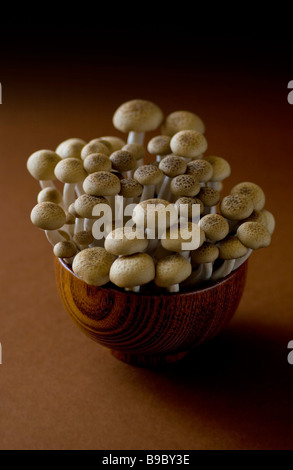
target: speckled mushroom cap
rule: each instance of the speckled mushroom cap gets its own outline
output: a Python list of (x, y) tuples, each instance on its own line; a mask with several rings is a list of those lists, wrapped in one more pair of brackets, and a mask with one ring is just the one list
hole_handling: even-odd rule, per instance
[(73, 239), (76, 244), (80, 246), (87, 246), (91, 245), (94, 241), (94, 237), (91, 231), (82, 230), (74, 234)]
[(73, 184), (75, 183), (82, 182), (86, 178), (87, 174), (83, 166), (83, 162), (81, 160), (74, 158), (68, 158), (62, 160), (56, 165), (55, 170), (55, 175), (57, 179), (63, 183)]
[(108, 155), (101, 153), (94, 153), (85, 158), (84, 163), (84, 169), (88, 172), (86, 173), (90, 174), (101, 171), (110, 171), (112, 168), (112, 163), (108, 156)]
[(76, 218), (80, 218), (80, 217), (76, 211), (75, 208), (75, 202), (74, 202), (70, 204), (68, 208), (68, 213), (73, 217), (76, 219)]
[(61, 228), (65, 225), (66, 221), (66, 215), (62, 208), (56, 204), (49, 202), (44, 202), (39, 204), (34, 207), (31, 213), (31, 220), (34, 225), (41, 229), (50, 231), (57, 230)]
[(246, 222), (241, 224), (237, 231), (237, 236), (240, 241), (244, 245), (248, 248), (255, 250), (262, 248), (268, 247), (271, 242), (271, 237), (270, 233), (267, 228), (263, 225), (257, 222)]
[(85, 193), (94, 196), (114, 196), (120, 193), (121, 187), (120, 181), (118, 177), (112, 173), (102, 171), (104, 172), (99, 172), (91, 174), (85, 180), (83, 186)]
[(163, 181), (164, 177), (163, 173), (160, 169), (155, 166), (151, 165), (143, 165), (136, 170), (134, 174), (134, 179), (143, 185), (155, 185), (159, 184)]
[(88, 145), (86, 144), (88, 143), (83, 140), (78, 138), (71, 138), (66, 140), (59, 144), (56, 150), (56, 152), (62, 159), (69, 158), (76, 158), (80, 159), (81, 157), (81, 152), (84, 146)]
[(158, 261), (156, 265), (156, 269), (155, 284), (160, 287), (171, 287), (172, 285), (179, 284), (186, 280), (190, 276), (192, 272), (192, 267), (190, 262), (185, 258), (179, 254), (174, 254), (163, 258)]
[(133, 155), (137, 162), (138, 161), (144, 159), (146, 154), (145, 149), (142, 145), (135, 143), (131, 143), (123, 146), (122, 150), (128, 151), (129, 152)]
[(121, 288), (132, 288), (136, 286), (141, 286), (149, 283), (154, 280), (155, 276), (155, 265), (152, 257), (147, 254), (141, 253), (126, 256), (122, 256), (115, 261), (112, 266), (110, 272), (110, 278), (111, 282)]
[(202, 134), (205, 132), (205, 126), (201, 118), (195, 114), (191, 112), (187, 111), (175, 111), (166, 117), (166, 119), (162, 127), (162, 133), (168, 136), (172, 136), (179, 132), (183, 130), (194, 130)]
[(244, 195), (238, 194), (230, 195), (226, 197), (221, 201), (220, 208), (221, 214), (225, 217), (230, 220), (236, 221), (245, 219), (251, 215), (253, 211), (254, 207), (252, 200), (248, 197)]
[(218, 214), (208, 214), (201, 219), (199, 225), (204, 231), (207, 239), (211, 241), (219, 241), (225, 239), (229, 232), (229, 225), (226, 219), (222, 216)]
[(246, 255), (248, 251), (247, 247), (243, 245), (237, 237), (233, 236), (229, 236), (229, 237), (219, 242), (217, 245), (219, 249), (219, 258), (223, 259), (224, 260), (231, 260), (240, 258)]
[(266, 199), (263, 190), (257, 184), (249, 182), (244, 182), (239, 184), (238, 184), (232, 188), (231, 193), (231, 195), (235, 195), (238, 194), (240, 195), (249, 197), (252, 201), (254, 210), (261, 210), (264, 208)]
[(94, 219), (93, 215), (93, 210), (96, 205), (100, 204), (104, 204), (109, 205), (109, 203), (106, 198), (93, 196), (87, 194), (83, 194), (75, 201), (74, 206), (75, 210), (77, 214), (80, 218)]
[(131, 255), (136, 253), (140, 253), (146, 250), (149, 242), (145, 235), (143, 230), (135, 230), (131, 227), (122, 227), (114, 230), (106, 237), (105, 244), (105, 249), (110, 253), (114, 255), (120, 256)]
[(191, 252), (191, 257), (192, 265), (194, 266), (198, 266), (199, 264), (212, 263), (218, 258), (219, 254), (219, 250), (217, 246), (215, 244), (206, 242), (199, 248)]
[(165, 135), (159, 135), (154, 137), (149, 141), (149, 142), (147, 147), (148, 151), (151, 155), (158, 155), (162, 156), (167, 155), (171, 153), (171, 149), (170, 144), (171, 139), (169, 136)]
[(72, 268), (74, 273), (84, 281), (88, 284), (94, 286), (103, 286), (109, 282), (109, 275), (110, 269), (112, 265), (115, 260), (115, 256), (109, 253), (103, 248), (96, 247), (86, 249), (77, 254), (73, 262)]
[(32, 154), (29, 158), (27, 162), (27, 168), (30, 174), (36, 179), (40, 181), (49, 181), (55, 179), (55, 173), (54, 173), (56, 165), (61, 161), (61, 157), (54, 152), (50, 150), (41, 150)]
[(206, 139), (203, 134), (193, 130), (183, 130), (174, 135), (171, 140), (170, 144), (172, 152), (177, 155), (188, 158), (196, 158), (202, 155), (207, 149), (208, 145)]
[(263, 216), (265, 217), (265, 225), (271, 235), (273, 235), (274, 231), (275, 231), (276, 223), (275, 218), (273, 214), (267, 210), (266, 211), (265, 209), (261, 211)]
[(173, 195), (174, 195), (178, 198), (183, 196), (192, 197), (196, 196), (200, 191), (200, 184), (198, 180), (192, 175), (188, 175), (187, 174), (183, 175), (180, 175), (174, 178), (171, 182), (170, 189)]
[(64, 241), (57, 243), (54, 247), (53, 251), (55, 256), (59, 258), (63, 258), (68, 259), (74, 257), (77, 253), (77, 248), (75, 244), (73, 242), (69, 241)]
[(193, 217), (193, 209), (192, 209), (194, 205), (199, 205), (200, 216), (204, 211), (204, 206), (203, 202), (199, 199), (198, 198), (186, 197), (181, 197), (175, 202), (175, 206), (177, 207), (179, 211), (179, 215), (181, 215), (180, 207), (183, 205), (187, 205), (188, 207), (188, 217), (191, 218)]
[(217, 205), (220, 201), (221, 197), (221, 195), (219, 191), (211, 187), (202, 187), (197, 197), (201, 200), (205, 207), (213, 207)]
[(85, 158), (94, 153), (102, 153), (106, 155), (110, 156), (111, 152), (111, 151), (108, 146), (100, 141), (94, 140), (89, 143), (84, 147), (83, 148), (81, 152), (81, 156), (82, 160), (85, 160)]
[(213, 175), (210, 181), (215, 182), (219, 182), (224, 180), (230, 176), (231, 174), (231, 167), (229, 163), (224, 159), (222, 157), (214, 156), (205, 156), (203, 161), (207, 161), (212, 166), (213, 170)]
[(199, 182), (206, 182), (210, 181), (213, 175), (213, 168), (210, 163), (205, 160), (199, 159), (191, 161), (187, 165), (187, 174), (190, 174), (196, 177)]
[(132, 178), (128, 178), (130, 179), (124, 179), (120, 180), (121, 188), (119, 195), (123, 196), (125, 198), (135, 198), (141, 196), (141, 195), (143, 191), (143, 186), (134, 179)]
[(60, 204), (62, 201), (62, 194), (55, 188), (52, 187), (48, 187), (43, 189), (39, 192), (37, 200), (38, 200), (38, 203), (47, 202), (52, 202), (56, 204)]
[(113, 118), (113, 124), (115, 128), (122, 132), (127, 133), (133, 131), (140, 133), (156, 130), (161, 124), (164, 118), (163, 113), (157, 105), (149, 101), (139, 99), (135, 99), (124, 103), (115, 111)]
[(122, 173), (125, 172), (132, 170), (136, 167), (136, 159), (132, 153), (126, 150), (119, 150), (111, 154), (110, 159), (112, 163), (113, 168), (118, 171)]
[(159, 165), (159, 169), (167, 176), (171, 178), (173, 178), (177, 176), (185, 174), (187, 168), (187, 164), (184, 158), (177, 156), (173, 154), (169, 154), (171, 155), (168, 155), (161, 161)]
[(111, 148), (111, 152), (113, 152), (122, 149), (126, 143), (122, 138), (115, 136), (104, 136), (98, 139), (101, 141), (103, 142), (101, 143), (108, 142), (109, 145), (110, 143)]
[[(166, 212), (170, 207), (172, 210), (172, 204), (168, 201), (162, 199), (156, 198), (158, 199), (152, 199), (146, 200), (138, 204), (134, 209), (132, 218), (135, 223), (138, 227), (147, 227), (148, 217), (151, 218), (154, 213), (155, 215), (155, 223), (157, 224), (161, 221), (163, 217), (166, 217)], [(167, 228), (171, 225), (175, 224), (178, 220), (178, 215), (177, 211), (173, 211), (167, 215), (166, 226)]]
[(192, 247), (190, 251), (198, 249), (204, 243), (206, 238), (204, 232), (201, 227), (197, 224), (189, 222), (183, 226), (169, 228), (166, 232), (166, 237), (161, 239), (161, 243), (164, 248), (169, 251), (178, 253), (183, 251), (183, 244), (188, 244), (192, 243)]

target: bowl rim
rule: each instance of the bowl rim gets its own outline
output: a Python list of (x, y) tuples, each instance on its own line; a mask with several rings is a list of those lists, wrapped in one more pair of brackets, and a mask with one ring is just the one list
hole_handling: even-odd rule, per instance
[(157, 298), (162, 297), (184, 297), (207, 292), (211, 291), (220, 286), (225, 284), (241, 270), (247, 271), (248, 259), (238, 268), (227, 276), (220, 280), (215, 282), (211, 285), (208, 285), (205, 287), (191, 291), (172, 293), (167, 292), (163, 293), (146, 293), (148, 292), (138, 293), (130, 291), (126, 291), (123, 289), (110, 287), (98, 286), (90, 286), (73, 272), (72, 268), (61, 258), (55, 258), (56, 262), (60, 261), (58, 262), (74, 277), (80, 282), (85, 284), (88, 288), (100, 290), (104, 290), (108, 292), (112, 292), (116, 294), (129, 295), (127, 296), (153, 297)]

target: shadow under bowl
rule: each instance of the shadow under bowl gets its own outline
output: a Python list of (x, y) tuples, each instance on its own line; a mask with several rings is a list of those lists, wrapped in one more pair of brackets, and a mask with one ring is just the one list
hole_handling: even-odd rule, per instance
[(150, 294), (127, 292), (111, 287), (96, 287), (90, 286), (76, 276), (67, 264), (56, 257), (55, 264), (56, 280), (59, 293), (66, 310), (72, 319), (80, 329), (92, 339), (111, 350), (112, 354), (118, 359), (133, 365), (144, 367), (153, 367), (175, 362), (183, 358), (193, 349), (200, 344), (216, 336), (227, 324), (231, 320), (237, 309), (244, 291), (247, 269), (247, 262), (238, 269), (222, 280), (194, 291), (177, 293)]

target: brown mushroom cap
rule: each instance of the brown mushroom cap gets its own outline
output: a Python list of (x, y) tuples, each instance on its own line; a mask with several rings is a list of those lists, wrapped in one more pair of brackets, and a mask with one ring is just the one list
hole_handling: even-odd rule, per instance
[(122, 149), (125, 145), (126, 143), (122, 138), (115, 136), (104, 136), (98, 139), (99, 140), (103, 143), (107, 142), (110, 145), (111, 149), (111, 153), (118, 150)]
[(161, 161), (159, 165), (159, 169), (167, 176), (171, 178), (173, 178), (177, 176), (185, 174), (187, 168), (187, 164), (184, 158), (177, 156), (173, 154), (169, 154), (171, 155), (168, 155)]
[(135, 143), (130, 143), (132, 144), (127, 144), (123, 146), (122, 150), (128, 151), (129, 152), (133, 155), (137, 162), (138, 161), (144, 159), (146, 154), (145, 149), (142, 145)]
[(43, 230), (47, 230), (49, 231), (53, 230), (57, 230), (61, 228), (65, 225), (66, 221), (66, 215), (62, 208), (56, 204), (49, 202), (43, 202), (34, 207), (31, 213), (31, 220), (34, 225)]
[(137, 182), (137, 181), (131, 178), (127, 179), (123, 179), (120, 181), (121, 187), (120, 193), (119, 194), (125, 198), (135, 198), (141, 196), (141, 195), (143, 191), (143, 186)]
[(122, 173), (125, 172), (132, 170), (136, 167), (136, 159), (132, 153), (126, 150), (119, 150), (111, 154), (110, 159), (112, 163), (113, 168), (118, 171)]
[(229, 237), (221, 241), (217, 244), (219, 251), (219, 258), (226, 260), (231, 260), (241, 258), (246, 255), (248, 251), (247, 247), (243, 245), (237, 237), (233, 236), (229, 236)]
[(259, 223), (255, 222), (246, 222), (241, 224), (237, 231), (237, 236), (243, 245), (250, 249), (255, 250), (262, 248), (268, 247), (271, 242), (271, 236), (267, 228), (263, 225)]
[(240, 195), (249, 197), (252, 201), (254, 210), (258, 210), (260, 211), (264, 208), (266, 199), (265, 195), (262, 189), (257, 184), (248, 182), (243, 182), (233, 187), (231, 191), (231, 195), (235, 195), (238, 194)]
[(85, 160), (85, 158), (94, 153), (101, 153), (110, 156), (111, 152), (111, 151), (108, 146), (100, 141), (99, 141), (95, 140), (89, 143), (84, 147), (83, 148), (81, 152), (81, 156), (82, 160)]
[(90, 155), (84, 159), (84, 169), (88, 172), (86, 173), (90, 174), (101, 171), (110, 171), (112, 168), (112, 163), (109, 158), (108, 155), (100, 153), (95, 153)]
[(193, 130), (183, 130), (174, 135), (171, 140), (170, 144), (172, 152), (177, 155), (188, 158), (195, 158), (201, 156), (207, 149), (208, 145), (206, 139), (203, 134)]
[(160, 287), (169, 287), (173, 285), (182, 283), (184, 281), (190, 276), (192, 272), (192, 268), (191, 264), (187, 259), (182, 256), (178, 254), (174, 254), (163, 258), (158, 261), (156, 265), (156, 269), (155, 284)]
[(212, 263), (218, 258), (219, 254), (219, 250), (217, 246), (215, 244), (206, 242), (201, 246), (198, 249), (191, 252), (191, 258), (192, 264), (194, 267), (200, 265), (198, 264)]
[(93, 196), (87, 194), (83, 194), (75, 201), (74, 206), (76, 212), (78, 216), (78, 217), (83, 218), (90, 219), (94, 219), (93, 215), (93, 210), (96, 205), (103, 204), (109, 205), (109, 203), (106, 198)]
[(78, 138), (71, 138), (66, 140), (59, 144), (56, 150), (56, 152), (62, 159), (69, 158), (76, 158), (80, 159), (81, 157), (81, 152), (83, 148), (88, 143), (83, 140)]
[(222, 157), (214, 156), (205, 156), (203, 161), (207, 161), (212, 166), (213, 170), (213, 175), (210, 181), (213, 182), (218, 182), (222, 181), (227, 178), (231, 175), (231, 167), (229, 163), (224, 159)]
[(187, 165), (187, 174), (191, 174), (197, 178), (199, 182), (206, 182), (210, 181), (213, 175), (213, 168), (210, 163), (205, 160), (199, 159), (191, 161)]
[(160, 108), (155, 104), (149, 101), (139, 99), (135, 99), (124, 103), (117, 109), (113, 117), (113, 124), (115, 128), (122, 132), (127, 133), (133, 131), (140, 133), (156, 130), (162, 123), (164, 117)]
[(38, 195), (38, 203), (47, 202), (52, 202), (56, 204), (60, 204), (62, 201), (62, 194), (56, 189), (51, 187), (47, 187), (40, 191)]
[(110, 278), (111, 282), (121, 288), (132, 288), (136, 286), (141, 286), (149, 283), (154, 280), (155, 276), (155, 265), (152, 257), (147, 254), (140, 253), (127, 256), (122, 256), (115, 261), (112, 266), (110, 272)]
[(213, 207), (217, 205), (220, 201), (221, 195), (219, 191), (211, 187), (202, 187), (197, 197), (201, 200), (205, 207)]
[(81, 160), (74, 158), (69, 158), (61, 160), (56, 166), (55, 169), (55, 175), (58, 180), (64, 183), (72, 184), (82, 182), (86, 178), (87, 174), (83, 167), (83, 163)]
[(223, 216), (230, 220), (236, 221), (245, 219), (251, 215), (253, 211), (254, 207), (252, 200), (248, 197), (244, 195), (238, 194), (233, 195), (229, 195), (223, 199), (220, 205), (220, 210)]
[(73, 238), (74, 242), (78, 244), (80, 246), (88, 246), (90, 245), (94, 242), (94, 238), (92, 232), (84, 230), (83, 230), (74, 234)]
[(271, 235), (274, 233), (276, 225), (276, 222), (273, 214), (267, 210), (266, 211), (265, 209), (261, 211), (265, 219), (265, 223), (264, 223)]
[(55, 173), (54, 173), (56, 165), (61, 161), (61, 157), (54, 152), (50, 150), (41, 150), (32, 154), (29, 158), (27, 162), (27, 168), (30, 174), (36, 179), (40, 181), (49, 181), (55, 179)]
[(205, 132), (205, 126), (201, 118), (195, 114), (191, 112), (187, 111), (175, 111), (168, 116), (163, 124), (162, 129), (162, 133), (168, 136), (172, 136), (179, 132), (183, 130), (193, 130), (198, 132), (202, 134)]
[(70, 241), (63, 241), (58, 243), (57, 243), (54, 247), (53, 251), (55, 256), (59, 258), (63, 258), (68, 259), (74, 257), (77, 253), (77, 249), (75, 244)]
[(109, 172), (98, 172), (90, 175), (85, 179), (83, 186), (85, 193), (94, 196), (114, 196), (120, 193), (121, 187), (119, 178), (113, 174)]
[(176, 227), (172, 227), (167, 230), (165, 238), (162, 238), (161, 243), (164, 248), (169, 251), (178, 253), (183, 251), (183, 244), (188, 244), (192, 243), (193, 245), (190, 251), (195, 250), (201, 246), (205, 241), (205, 234), (200, 226), (191, 222), (189, 222), (183, 226)]
[(114, 256), (109, 253), (103, 248), (96, 247), (84, 250), (77, 254), (73, 262), (72, 268), (74, 273), (88, 284), (94, 286), (101, 286), (107, 284), (109, 281), (109, 275), (110, 269), (112, 265), (115, 260), (115, 256)]
[(148, 246), (148, 240), (145, 235), (143, 231), (134, 231), (132, 227), (122, 227), (114, 230), (106, 237), (105, 244), (105, 248), (108, 252), (118, 256), (132, 255), (133, 254), (142, 252), (146, 250)]
[(213, 241), (219, 241), (225, 239), (229, 232), (229, 225), (226, 219), (222, 216), (218, 214), (208, 214), (201, 219), (199, 225), (203, 229), (208, 240)]
[(155, 185), (159, 184), (163, 181), (164, 177), (163, 173), (160, 169), (155, 166), (151, 165), (143, 165), (136, 170), (134, 174), (134, 179), (139, 183), (146, 186), (151, 185)]
[(192, 197), (196, 196), (200, 191), (200, 184), (196, 178), (194, 176), (185, 174), (184, 175), (180, 175), (174, 178), (171, 182), (170, 189), (172, 193), (173, 194), (178, 197), (178, 198), (183, 196)]
[(148, 151), (151, 155), (161, 155), (161, 156), (170, 154), (171, 153), (171, 149), (170, 144), (171, 139), (169, 136), (165, 135), (159, 135), (157, 136), (156, 136), (150, 140), (147, 147)]
[(200, 216), (204, 211), (204, 206), (203, 202), (199, 199), (198, 198), (186, 197), (181, 197), (175, 202), (175, 206), (177, 207), (179, 211), (179, 215), (181, 215), (180, 207), (183, 205), (187, 205), (188, 207), (188, 217), (191, 219), (193, 216), (193, 206), (195, 205), (199, 205), (200, 207)]
[(138, 227), (142, 227), (147, 228), (148, 223), (148, 219), (152, 219), (154, 214), (155, 218), (155, 225), (158, 226), (163, 217), (166, 218), (166, 228), (176, 223), (178, 219), (178, 215), (177, 211), (173, 213), (173, 210), (171, 213), (167, 212), (170, 207), (172, 210), (172, 204), (165, 200), (157, 198), (158, 199), (152, 199), (146, 200), (138, 204), (134, 209), (132, 218), (135, 223)]

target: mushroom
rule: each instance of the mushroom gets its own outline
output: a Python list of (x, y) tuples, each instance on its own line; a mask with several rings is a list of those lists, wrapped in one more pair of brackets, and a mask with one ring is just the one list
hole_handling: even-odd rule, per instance
[(71, 138), (66, 140), (59, 144), (56, 150), (56, 152), (62, 159), (71, 158), (76, 158), (80, 159), (81, 157), (81, 152), (84, 146), (88, 145), (86, 144), (88, 143), (83, 140), (78, 138)]
[(163, 134), (171, 137), (177, 133), (184, 130), (193, 130), (198, 132), (204, 134), (205, 130), (205, 126), (201, 118), (195, 114), (191, 112), (187, 111), (176, 111), (168, 115), (165, 120), (162, 127), (162, 132)]
[(170, 293), (174, 293), (179, 292), (180, 288), (179, 285), (184, 281), (191, 275), (192, 269), (191, 263), (185, 258), (179, 254), (174, 254), (161, 259), (157, 262), (156, 267), (155, 283), (157, 286), (167, 288)]
[(74, 273), (89, 285), (100, 287), (108, 283), (109, 281), (109, 275), (110, 269), (112, 265), (116, 258), (105, 250), (104, 248), (98, 247), (89, 248), (82, 251), (75, 256), (72, 267)]
[(100, 141), (95, 139), (87, 144), (82, 150), (81, 152), (81, 156), (82, 160), (85, 160), (89, 155), (99, 153), (105, 154), (109, 156), (110, 156), (111, 152), (108, 145)]
[(212, 166), (213, 170), (213, 175), (208, 184), (208, 186), (210, 186), (214, 188), (214, 189), (221, 190), (222, 188), (222, 184), (221, 186), (222, 181), (223, 181), (231, 175), (231, 167), (229, 163), (224, 159), (222, 157), (214, 156), (205, 156), (203, 161), (207, 161)]
[(257, 222), (246, 222), (241, 224), (237, 231), (237, 236), (241, 243), (251, 250), (255, 250), (267, 247), (271, 244), (271, 235), (268, 229), (263, 225)]
[[(250, 216), (253, 212), (254, 208), (253, 202), (250, 198), (245, 195), (236, 194), (234, 195), (229, 195), (223, 199), (220, 205), (220, 210), (222, 215), (230, 221), (239, 221), (245, 219)], [(230, 229), (233, 228), (233, 224), (230, 225)]]
[(81, 160), (74, 158), (69, 158), (62, 160), (56, 165), (55, 170), (55, 175), (58, 180), (64, 183), (63, 198), (65, 210), (67, 210), (71, 203), (73, 203), (75, 199), (75, 194), (77, 183), (83, 182), (87, 175), (86, 171), (84, 170), (83, 163)]
[(51, 202), (42, 202), (34, 207), (31, 213), (31, 220), (34, 225), (39, 228), (45, 231), (48, 240), (53, 246), (57, 243), (65, 239), (59, 234), (58, 230), (64, 226), (66, 222), (66, 215), (63, 209), (58, 205)]
[(154, 280), (155, 276), (155, 265), (152, 257), (145, 253), (139, 253), (127, 256), (122, 256), (115, 260), (110, 269), (110, 279), (112, 283), (121, 288), (130, 289), (138, 292), (140, 286), (147, 284)]
[[(136, 160), (136, 164), (135, 169), (144, 164), (144, 160), (146, 152), (145, 153), (145, 149), (142, 145), (135, 143), (130, 143), (132, 144), (127, 144), (121, 149), (129, 152), (134, 156)], [(134, 172), (132, 170), (128, 176), (132, 177)]]
[(108, 200), (104, 197), (98, 197), (85, 194), (78, 198), (75, 202), (74, 207), (79, 221), (82, 221), (78, 225), (76, 233), (80, 232), (84, 230), (91, 231), (93, 224), (96, 219), (93, 215), (93, 211), (97, 204), (104, 204), (109, 205)]
[(74, 241), (81, 251), (90, 247), (94, 241), (94, 239), (93, 235), (91, 231), (83, 230), (75, 233), (73, 237), (73, 241)]
[(151, 139), (148, 144), (147, 148), (149, 153), (152, 155), (156, 156), (156, 161), (160, 163), (163, 158), (169, 154), (171, 153), (171, 149), (170, 144), (171, 139), (169, 136), (165, 135), (158, 135)]
[[(137, 200), (141, 195), (143, 191), (143, 186), (134, 179), (130, 178), (128, 179), (124, 179), (120, 180), (121, 188), (119, 195), (122, 199), (121, 203), (119, 207), (118, 219), (124, 222), (125, 210), (128, 206), (133, 205), (133, 210), (138, 201)], [(128, 208), (131, 209), (131, 207)]]
[(101, 171), (96, 173), (91, 174), (85, 179), (83, 184), (83, 188), (86, 194), (93, 196), (101, 197), (102, 196), (107, 198), (113, 212), (115, 201), (115, 196), (120, 193), (121, 187), (120, 181), (117, 176), (110, 172)]
[(166, 232), (165, 236), (161, 240), (162, 247), (171, 252), (181, 253), (184, 257), (189, 258), (191, 251), (198, 249), (205, 241), (205, 233), (199, 225), (192, 222), (188, 222), (175, 227), (170, 227)]
[(180, 175), (172, 179), (170, 186), (170, 191), (177, 199), (181, 197), (194, 197), (198, 195), (200, 191), (200, 184), (196, 178), (192, 175), (183, 174), (185, 175)]
[(208, 214), (201, 219), (199, 223), (200, 227), (204, 230), (207, 240), (211, 242), (217, 242), (224, 239), (229, 233), (229, 225), (226, 219), (222, 216), (218, 214)]
[(37, 200), (38, 200), (38, 203), (47, 202), (52, 202), (56, 204), (62, 204), (63, 199), (62, 195), (56, 188), (48, 187), (43, 189), (39, 192)]
[(88, 174), (97, 173), (95, 172), (104, 171), (111, 171), (112, 169), (112, 163), (108, 155), (101, 153), (93, 153), (86, 157), (84, 161), (84, 168)]
[(126, 142), (122, 139), (120, 137), (114, 136), (103, 136), (96, 140), (100, 141), (105, 144), (106, 142), (110, 145), (111, 149), (111, 153), (112, 152), (122, 149), (125, 146)]
[(187, 174), (189, 174), (195, 176), (197, 180), (201, 183), (202, 183), (201, 186), (205, 186), (208, 181), (212, 178), (213, 174), (213, 168), (210, 163), (205, 160), (201, 159), (197, 159), (192, 161), (187, 164)]
[(253, 209), (256, 210), (260, 211), (264, 208), (266, 199), (263, 190), (257, 184), (248, 182), (245, 182), (238, 184), (232, 188), (231, 193), (231, 195), (237, 195), (246, 196), (250, 198), (252, 200), (253, 204)]
[(190, 276), (186, 281), (185, 286), (194, 286), (200, 284), (201, 282), (209, 280), (211, 278), (213, 271), (213, 264), (219, 256), (219, 250), (216, 245), (211, 243), (205, 242), (202, 246), (195, 250), (191, 252), (191, 261), (192, 265), (195, 269)]
[(164, 173), (165, 177), (157, 198), (169, 200), (171, 196), (170, 191), (170, 187), (172, 178), (185, 174), (187, 168), (187, 164), (184, 158), (177, 156), (173, 154), (170, 154), (163, 159), (160, 163), (158, 168)]
[(54, 152), (50, 150), (41, 150), (32, 154), (29, 158), (27, 162), (27, 168), (29, 172), (34, 178), (40, 182), (41, 188), (52, 187), (56, 188), (52, 180), (55, 180), (55, 173), (54, 173), (56, 165), (61, 161), (61, 157)]
[(217, 205), (220, 201), (221, 196), (219, 191), (211, 187), (207, 186), (203, 187), (202, 187), (197, 197), (204, 205), (205, 209), (204, 211), (204, 215), (213, 214), (217, 213), (216, 212), (216, 207)]
[(152, 165), (145, 165), (140, 167), (135, 171), (134, 175), (134, 179), (140, 184), (144, 186), (144, 189), (141, 198), (141, 202), (145, 200), (151, 199), (154, 197), (155, 189), (156, 185), (160, 184), (163, 180), (164, 176), (163, 172), (158, 168)]
[[(186, 214), (187, 215), (187, 219), (195, 223), (199, 222), (200, 215), (202, 215), (204, 211), (204, 206), (203, 202), (199, 199), (198, 198), (186, 197), (182, 197), (178, 199), (177, 199), (175, 203), (176, 208), (177, 207), (180, 219), (181, 217), (186, 218)], [(187, 214), (185, 209), (187, 206)]]
[(267, 210), (263, 209), (261, 212), (265, 219), (265, 225), (271, 235), (273, 235), (276, 226), (276, 222), (273, 214)]
[(248, 254), (248, 250), (240, 241), (237, 237), (233, 236), (229, 236), (229, 237), (221, 241), (217, 244), (219, 251), (219, 258), (224, 260), (223, 264), (217, 269), (213, 272), (211, 279), (213, 281), (217, 281), (225, 277), (231, 273), (235, 267), (236, 260), (241, 259)]
[(55, 256), (59, 258), (64, 259), (66, 260), (67, 264), (72, 264), (74, 258), (78, 251), (76, 246), (73, 242), (69, 241), (61, 241), (55, 245), (53, 251)]
[(135, 99), (124, 103), (115, 111), (113, 118), (113, 126), (120, 131), (128, 134), (128, 139), (127, 143), (135, 143), (143, 145), (145, 132), (147, 132), (156, 130), (162, 123), (164, 117), (160, 108), (155, 104), (149, 101), (139, 99)]
[(105, 249), (110, 253), (117, 256), (123, 256), (130, 255), (143, 252), (147, 249), (148, 245), (148, 240), (145, 235), (143, 230), (135, 230), (131, 227), (122, 227), (114, 230), (108, 235), (105, 241)]
[(127, 177), (127, 172), (131, 171), (132, 170), (136, 167), (136, 159), (134, 155), (130, 151), (121, 149), (123, 150), (121, 150), (115, 151), (115, 152), (111, 154), (110, 159), (112, 163), (113, 169), (116, 170), (121, 173), (124, 178)]
[(187, 159), (200, 158), (204, 152), (206, 152), (208, 145), (206, 139), (204, 135), (194, 130), (184, 130), (175, 134), (172, 138), (170, 143), (171, 149), (173, 153), (179, 156), (185, 157)]

